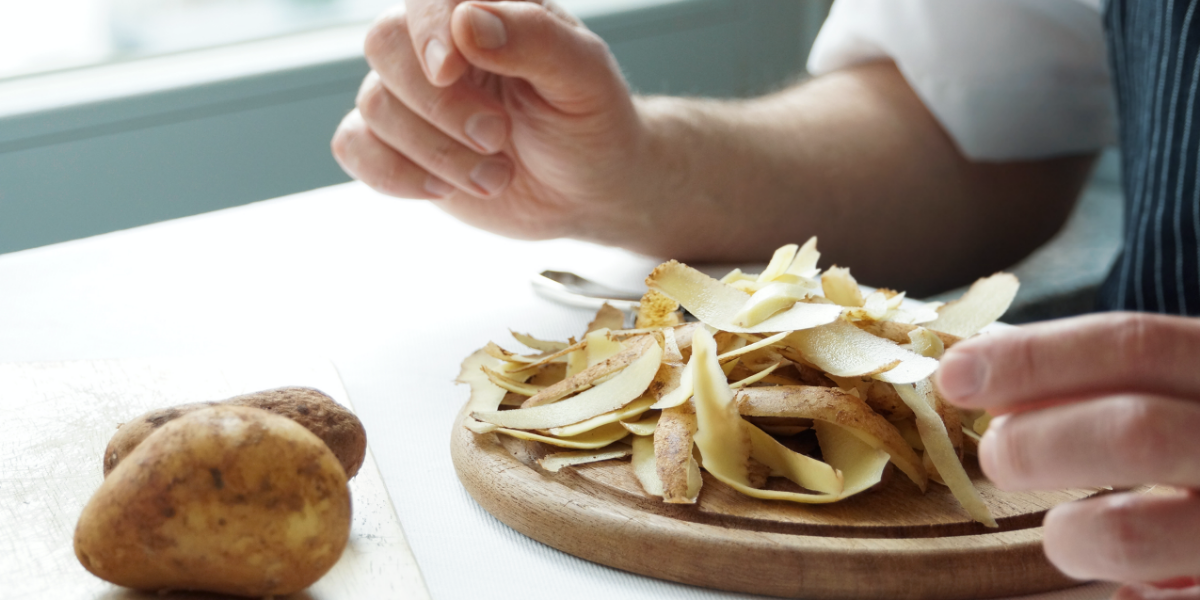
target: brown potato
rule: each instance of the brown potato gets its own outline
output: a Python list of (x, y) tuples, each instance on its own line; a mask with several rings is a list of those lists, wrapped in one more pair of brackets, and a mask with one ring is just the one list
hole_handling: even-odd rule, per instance
[(259, 409), (237, 406), (217, 406), (191, 412), (163, 425), (136, 447), (107, 477), (82, 512), (75, 533), (75, 552), (82, 565), (96, 576), (116, 584), (142, 590), (195, 590), (257, 597), (288, 594), (309, 587), (337, 562), (348, 540), (352, 509), (345, 473), (329, 448), (315, 435), (292, 420)]
[(317, 435), (332, 451), (344, 468), (348, 479), (356, 475), (365, 457), (366, 443), (365, 431), (360, 421), (354, 414), (317, 389), (299, 387), (286, 387), (233, 397), (223, 401), (192, 403), (151, 411), (121, 425), (104, 452), (103, 465), (105, 477), (148, 436), (168, 422), (195, 411), (220, 405), (248, 406), (261, 409), (292, 419)]

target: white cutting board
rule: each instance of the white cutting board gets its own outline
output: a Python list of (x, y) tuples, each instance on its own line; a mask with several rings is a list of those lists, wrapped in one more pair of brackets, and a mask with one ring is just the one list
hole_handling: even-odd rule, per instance
[[(73, 551), (73, 534), (79, 514), (101, 482), (103, 449), (119, 424), (151, 409), (194, 401), (217, 400), (244, 393), (284, 386), (310, 386), (321, 390), (345, 406), (352, 408), (335, 367), (326, 360), (208, 358), (24, 363), (0, 364), (0, 597), (7, 599), (117, 599), (157, 597), (116, 587), (93, 576), (78, 563)], [(428, 594), (369, 448), (364, 464), (350, 484), (353, 506), (352, 532), (345, 553), (333, 569), (309, 589), (288, 598), (309, 600), (376, 599), (428, 599)], [(174, 593), (166, 598), (202, 597), (211, 600), (217, 596)]]

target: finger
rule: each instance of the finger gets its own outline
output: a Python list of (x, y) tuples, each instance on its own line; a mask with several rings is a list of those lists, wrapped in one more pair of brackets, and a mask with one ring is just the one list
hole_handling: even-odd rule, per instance
[(358, 100), (358, 108), (371, 131), (382, 141), (433, 175), (458, 188), (479, 197), (494, 197), (505, 189), (512, 177), (513, 166), (511, 161), (503, 155), (483, 156), (452, 139), (415, 114), (396, 98), (379, 82), (377, 77), (368, 76)]
[(1161, 588), (1153, 585), (1137, 584), (1122, 586), (1113, 596), (1113, 600), (1200, 600), (1200, 585), (1194, 585), (1178, 588)]
[(1105, 313), (1050, 322), (982, 336), (961, 342), (945, 353), (937, 377), (938, 390), (950, 401), (963, 407), (1010, 409), (1022, 404), (1069, 396), (1093, 395), (1106, 392), (1145, 392), (1200, 400), (1200, 371), (1195, 360), (1200, 354), (1200, 319), (1129, 313)]
[(597, 112), (611, 106), (618, 97), (625, 98), (628, 92), (615, 61), (604, 42), (577, 22), (564, 18), (545, 6), (528, 2), (465, 2), (455, 9), (451, 23), (455, 45), (472, 65), (486, 71), (527, 81), (541, 98), (557, 109), (574, 114)]
[(456, 191), (454, 187), (427, 172), (382, 142), (372, 133), (356, 109), (345, 117), (335, 133), (331, 146), (336, 160), (348, 174), (380, 192), (397, 197), (423, 199), (439, 199), (447, 197)]
[(1044, 522), (1044, 545), (1046, 554), (1053, 564), (1069, 576), (1080, 579), (1097, 579), (1127, 582), (1152, 582), (1200, 574), (1200, 517), (1200, 499), (1193, 494), (1181, 493), (1175, 495), (1155, 496), (1122, 493), (1098, 497), (1057, 506), (1048, 513)]
[(367, 60), (390, 92), (414, 112), (454, 139), (485, 154), (495, 153), (501, 150), (508, 138), (509, 122), (501, 102), (467, 80), (461, 79), (445, 87), (436, 87), (427, 80), (418, 57), (413, 51), (409, 36), (415, 33), (410, 23), (401, 18), (380, 21), (373, 27), (365, 43)]
[(1128, 486), (1151, 483), (1184, 486), (1200, 486), (1200, 435), (1200, 403), (1145, 395), (1103, 397), (1087, 402), (1067, 404), (1032, 412), (1022, 412), (993, 419), (979, 446), (980, 463), (986, 475), (1000, 487), (1008, 490), (1100, 486)]
[[(365, 53), (369, 61), (381, 58), (373, 53), (382, 50), (391, 51), (400, 49), (382, 45), (379, 36), (396, 44), (403, 44), (404, 50), (414, 52), (419, 58), (417, 63), (427, 81), (433, 85), (440, 87), (448, 86), (461, 78), (469, 66), (455, 46), (450, 33), (450, 21), (454, 8), (463, 0), (407, 0), (406, 4), (384, 14), (376, 21), (368, 32), (365, 47)], [(411, 28), (411, 36), (406, 35), (402, 38), (389, 39), (397, 24), (406, 22)]]

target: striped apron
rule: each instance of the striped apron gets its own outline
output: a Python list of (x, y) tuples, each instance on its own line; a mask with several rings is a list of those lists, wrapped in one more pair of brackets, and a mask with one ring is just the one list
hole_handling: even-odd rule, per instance
[(1197, 180), (1200, 164), (1200, 0), (1108, 0), (1104, 18), (1119, 113), (1125, 210), (1123, 249), (1100, 292), (1099, 306), (1106, 309), (1146, 311), (1200, 316), (1200, 184)]

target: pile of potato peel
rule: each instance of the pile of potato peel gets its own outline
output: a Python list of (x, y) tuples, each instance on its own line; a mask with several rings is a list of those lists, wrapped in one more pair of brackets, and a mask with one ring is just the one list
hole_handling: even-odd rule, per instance
[[(579, 340), (549, 341), (514, 332), (514, 338), (534, 352), (521, 355), (491, 343), (465, 359), (458, 381), (472, 387), (463, 425), (477, 434), (498, 433), (563, 448), (539, 461), (548, 472), (584, 463), (630, 457), (631, 468), (645, 491), (670, 503), (695, 503), (702, 492), (701, 469), (742, 494), (756, 498), (812, 504), (836, 502), (879, 485), (889, 464), (925, 491), (930, 480), (948, 487), (972, 519), (992, 528), (997, 525), (963, 467), (962, 459), (987, 428), (988, 415), (958, 410), (941, 400), (930, 380), (945, 349), (996, 321), (1010, 305), (1019, 284), (1013, 275), (1001, 273), (977, 281), (961, 299), (944, 305), (904, 302), (904, 293), (860, 287), (847, 269), (834, 267), (820, 273), (815, 237), (802, 246), (782, 246), (760, 275), (734, 270), (719, 281), (675, 260), (661, 264), (645, 279), (649, 290), (639, 305), (634, 328), (625, 328), (625, 314), (605, 305)], [(767, 485), (771, 477), (784, 477), (790, 485)], [(806, 448), (796, 440), (815, 438), (816, 448)], [(685, 323), (681, 307), (700, 320)]]

